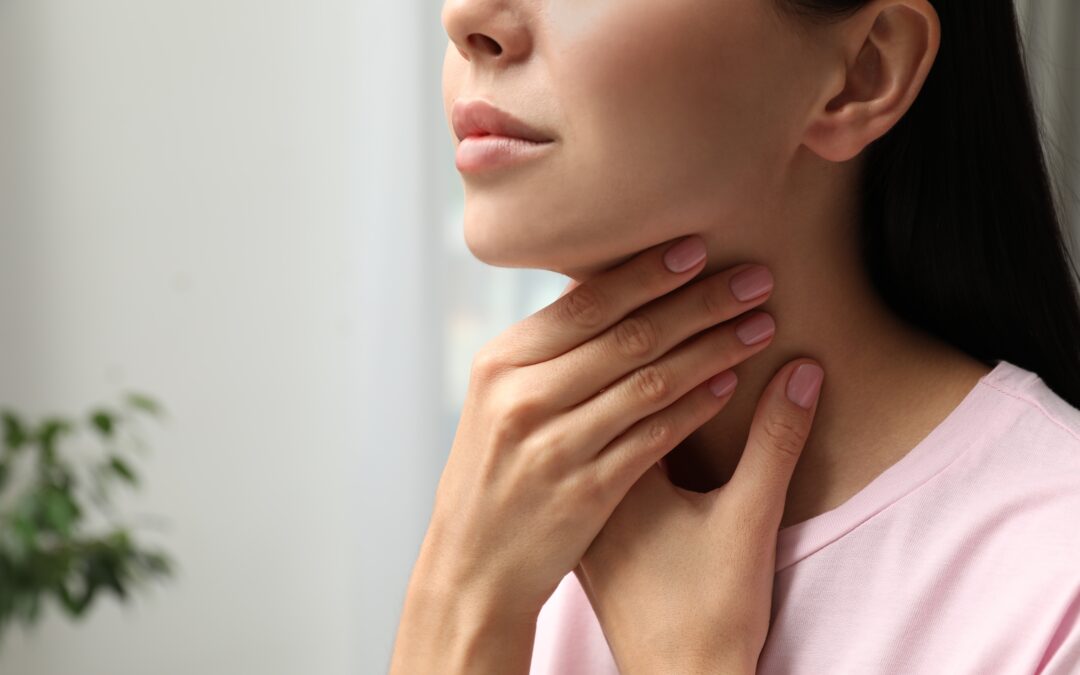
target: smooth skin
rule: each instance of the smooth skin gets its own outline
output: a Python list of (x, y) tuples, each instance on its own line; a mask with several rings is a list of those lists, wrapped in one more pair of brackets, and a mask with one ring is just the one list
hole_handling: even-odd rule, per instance
[[(701, 374), (722, 373), (767, 347), (771, 336), (745, 345), (738, 327), (761, 313), (743, 314), (768, 299), (769, 289), (744, 302), (734, 296), (732, 280), (753, 265), (740, 265), (681, 289), (704, 265), (704, 241), (694, 236), (675, 245), (699, 247), (698, 261), (690, 269), (673, 274), (663, 256), (672, 246), (654, 247), (620, 267), (573, 288), (549, 306), (509, 328), (476, 356), (458, 430), (436, 493), (433, 515), (412, 577), (391, 673), (527, 673), (538, 612), (562, 578), (587, 558), (591, 591), (616, 602), (603, 605), (614, 622), (635, 614), (645, 596), (619, 600), (620, 592), (673, 561), (710, 575), (708, 614), (680, 612), (678, 595), (662, 600), (668, 619), (619, 634), (620, 669), (630, 673), (678, 667), (679, 672), (752, 672), (768, 629), (776, 537), (788, 481), (811, 425), (813, 406), (803, 407), (787, 397), (789, 377), (804, 359), (781, 370), (766, 393), (735, 479), (706, 496), (672, 486), (657, 462), (680, 441), (730, 401), (732, 388), (718, 398)], [(665, 551), (646, 552), (647, 559), (627, 565), (619, 561), (636, 547), (652, 548), (653, 542), (681, 539), (694, 532), (711, 547), (695, 558), (669, 561)], [(644, 652), (636, 639), (644, 635), (661, 640)], [(813, 396), (821, 377), (810, 381)]]
[[(734, 480), (755, 422), (772, 404), (778, 381), (797, 359), (813, 359), (827, 372), (813, 424), (788, 484), (778, 527), (789, 527), (837, 507), (906, 454), (956, 406), (990, 367), (897, 318), (875, 292), (858, 253), (858, 194), (863, 151), (907, 113), (931, 69), (941, 37), (937, 15), (926, 0), (875, 0), (841, 22), (818, 26), (784, 18), (770, 0), (446, 0), (441, 17), (449, 37), (442, 78), (446, 113), (457, 99), (484, 98), (549, 133), (556, 141), (543, 157), (508, 170), (465, 176), (465, 242), (477, 258), (492, 265), (549, 269), (586, 286), (656, 245), (695, 233), (705, 241), (709, 257), (694, 279), (705, 279), (741, 264), (763, 263), (775, 278), (775, 289), (757, 309), (773, 316), (777, 331), (767, 348), (732, 366), (740, 384), (726, 403), (663, 457), (671, 484), (707, 495)], [(729, 530), (673, 499), (686, 494), (658, 486), (642, 468), (641, 487), (629, 489), (575, 569), (586, 590), (621, 668), (647, 662), (661, 616), (693, 636), (706, 635), (731, 593), (712, 573), (732, 551), (752, 551), (755, 529)], [(480, 661), (486, 647), (514, 652), (497, 672), (525, 672), (516, 646), (532, 640), (529, 611), (517, 622), (484, 620), (500, 614), (482, 600), (441, 587), (439, 569), (464, 555), (430, 532), (412, 578), (395, 655), (453, 644), (426, 640), (450, 625), (475, 640), (471, 653)], [(493, 570), (487, 590), (508, 588), (519, 574), (515, 597), (534, 601), (551, 587), (536, 581), (563, 567), (542, 554), (550, 540), (524, 535), (540, 567)], [(446, 498), (437, 506), (432, 523), (469, 520), (452, 510), (471, 503)], [(470, 513), (496, 519), (508, 496), (497, 491), (486, 508), (472, 501)], [(677, 646), (706, 663), (715, 644)], [(535, 339), (518, 331), (516, 349), (536, 354)], [(446, 467), (469, 465), (452, 454), (490, 452), (481, 447), (453, 451)], [(568, 370), (542, 388), (578, 378)], [(654, 672), (695, 672), (664, 664)], [(494, 549), (472, 558), (481, 568)], [(475, 474), (457, 480), (474, 490)], [(658, 552), (652, 556), (628, 555), (626, 550)], [(582, 521), (582, 539), (596, 525)]]

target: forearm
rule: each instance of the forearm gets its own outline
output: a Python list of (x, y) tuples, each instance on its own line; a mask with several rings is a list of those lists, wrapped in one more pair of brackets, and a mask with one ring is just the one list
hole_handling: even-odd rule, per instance
[(424, 586), (420, 583), (410, 585), (399, 626), (390, 668), (390, 675), (413, 675), (418, 673), (473, 674), (526, 675), (529, 671), (536, 626), (536, 616), (508, 618), (482, 599), (466, 597), (455, 593), (452, 589), (442, 590)]

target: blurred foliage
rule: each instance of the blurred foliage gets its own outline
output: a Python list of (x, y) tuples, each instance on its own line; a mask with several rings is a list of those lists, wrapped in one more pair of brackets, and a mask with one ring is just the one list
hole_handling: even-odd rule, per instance
[[(137, 415), (161, 416), (164, 412), (157, 402), (143, 394), (127, 393), (122, 410), (96, 408), (80, 420), (49, 416), (34, 426), (10, 409), (0, 409), (2, 444), (0, 452), (0, 638), (13, 621), (28, 626), (37, 622), (43, 604), (51, 595), (70, 617), (83, 617), (101, 592), (111, 592), (126, 602), (133, 588), (152, 578), (171, 575), (173, 564), (165, 552), (145, 548), (137, 542), (131, 528), (118, 522), (113, 511), (114, 487), (135, 488), (140, 482), (128, 451), (132, 442), (137, 450), (145, 451), (145, 445), (132, 431)], [(100, 444), (100, 452), (60, 452), (61, 440), (76, 433), (81, 421)]]

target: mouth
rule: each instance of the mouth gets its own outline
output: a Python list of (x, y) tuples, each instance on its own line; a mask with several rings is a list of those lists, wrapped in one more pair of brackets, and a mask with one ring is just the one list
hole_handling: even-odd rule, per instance
[(459, 100), (454, 103), (452, 110), (452, 124), (459, 143), (469, 138), (493, 136), (535, 143), (549, 143), (554, 141), (553, 137), (545, 131), (538, 129), (509, 113), (481, 99), (475, 99), (467, 101)]
[(455, 162), (458, 170), (463, 173), (474, 173), (512, 166), (544, 155), (555, 142), (553, 135), (529, 124), (509, 113), (481, 99), (455, 101), (452, 110), (452, 124), (458, 140)]
[(455, 162), (457, 169), (463, 173), (476, 173), (501, 168), (505, 168), (543, 156), (555, 145), (555, 141), (532, 141), (516, 137), (489, 134), (468, 136), (459, 143), (456, 153)]

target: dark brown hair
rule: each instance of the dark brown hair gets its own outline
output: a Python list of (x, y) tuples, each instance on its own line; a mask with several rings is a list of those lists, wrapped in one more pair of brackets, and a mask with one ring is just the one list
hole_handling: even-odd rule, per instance
[[(930, 0), (940, 20), (941, 40), (937, 57), (916, 100), (900, 121), (866, 149), (862, 191), (861, 245), (866, 269), (879, 293), (898, 315), (988, 364), (1000, 358), (1037, 373), (1054, 392), (1080, 409), (1080, 302), (1077, 291), (1077, 271), (1065, 243), (1061, 225), (1063, 217), (1048, 173), (1013, 0)], [(829, 22), (852, 16), (869, 0), (776, 0), (781, 13), (798, 21)]]

